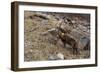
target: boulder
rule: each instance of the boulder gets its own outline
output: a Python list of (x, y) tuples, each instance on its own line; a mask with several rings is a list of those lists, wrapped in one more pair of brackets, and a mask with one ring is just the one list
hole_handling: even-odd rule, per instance
[(84, 32), (84, 34), (82, 31), (78, 31), (74, 29), (69, 35), (74, 37), (72, 38), (75, 39), (77, 41), (78, 47), (76, 48), (81, 49), (83, 49), (87, 46), (89, 48), (88, 46), (90, 46), (90, 35)]
[(90, 47), (90, 40), (88, 38), (84, 37), (82, 39), (81, 37), (78, 48), (80, 48), (84, 50), (89, 50), (90, 49), (89, 45)]

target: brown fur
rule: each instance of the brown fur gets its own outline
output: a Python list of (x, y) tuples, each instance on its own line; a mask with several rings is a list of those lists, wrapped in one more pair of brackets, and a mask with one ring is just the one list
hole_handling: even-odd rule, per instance
[(72, 46), (73, 54), (77, 54), (78, 52), (78, 47), (77, 49), (78, 46), (77, 41), (70, 36), (69, 37), (68, 33), (67, 33), (63, 30), (64, 29), (58, 28), (58, 37), (60, 38), (64, 45), (65, 48), (67, 43), (68, 45)]

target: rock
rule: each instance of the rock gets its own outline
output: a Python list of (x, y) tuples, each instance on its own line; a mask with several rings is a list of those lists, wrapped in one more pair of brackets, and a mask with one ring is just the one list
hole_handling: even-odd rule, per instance
[(52, 56), (49, 56), (49, 60), (58, 60), (60, 59), (56, 56), (54, 55), (50, 55)]
[(50, 34), (54, 36), (57, 35), (57, 31), (56, 28), (52, 28), (40, 34), (42, 35), (46, 35)]
[(89, 49), (90, 44), (90, 40), (88, 38), (84, 37), (80, 39), (79, 46), (78, 47), (85, 50)]
[(46, 20), (50, 19), (48, 17), (48, 15), (40, 13), (38, 13), (34, 14), (32, 17), (32, 15), (28, 17), (31, 19), (35, 19), (33, 18), (36, 17)]
[(90, 34), (86, 33), (87, 32), (78, 31), (74, 29), (69, 35), (69, 36), (73, 36), (73, 40), (74, 38), (77, 42), (78, 46), (77, 48), (79, 49), (83, 49), (87, 47), (87, 49), (89, 49), (90, 43)]
[(47, 59), (52, 60), (64, 60), (64, 55), (61, 53), (57, 53), (59, 54), (49, 56), (49, 58)]
[(64, 60), (64, 55), (62, 53), (58, 53), (57, 55), (58, 59), (63, 60)]
[(51, 55), (50, 57), (49, 55), (49, 60), (56, 60), (56, 57)]

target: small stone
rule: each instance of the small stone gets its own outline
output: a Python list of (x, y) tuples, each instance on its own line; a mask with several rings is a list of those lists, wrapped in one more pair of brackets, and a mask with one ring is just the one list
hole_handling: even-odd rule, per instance
[(55, 57), (53, 56), (51, 56), (50, 55), (49, 60), (55, 60)]
[(49, 56), (49, 60), (64, 60), (64, 55), (61, 53), (57, 53), (59, 54)]
[(57, 55), (58, 59), (63, 60), (64, 60), (64, 55), (62, 53), (58, 53)]

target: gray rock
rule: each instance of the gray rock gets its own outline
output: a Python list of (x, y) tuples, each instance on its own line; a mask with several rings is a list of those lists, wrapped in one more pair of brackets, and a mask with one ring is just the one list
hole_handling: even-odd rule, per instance
[(62, 53), (58, 53), (57, 55), (58, 59), (63, 60), (64, 60), (64, 55)]
[(64, 55), (61, 53), (59, 53), (55, 55), (50, 55), (49, 58), (49, 60), (64, 60)]
[(73, 36), (73, 40), (74, 38), (77, 42), (78, 46), (77, 48), (79, 49), (83, 49), (87, 47), (87, 49), (89, 49), (90, 43), (90, 34), (86, 32), (83, 32), (79, 30), (74, 29), (69, 35), (69, 36)]
[(50, 55), (48, 59), (51, 60), (58, 60), (58, 58), (56, 56), (52, 55), (51, 56)]
[(84, 37), (82, 38), (81, 38), (78, 44), (78, 48), (83, 49), (89, 49), (90, 43), (90, 42), (89, 38)]

